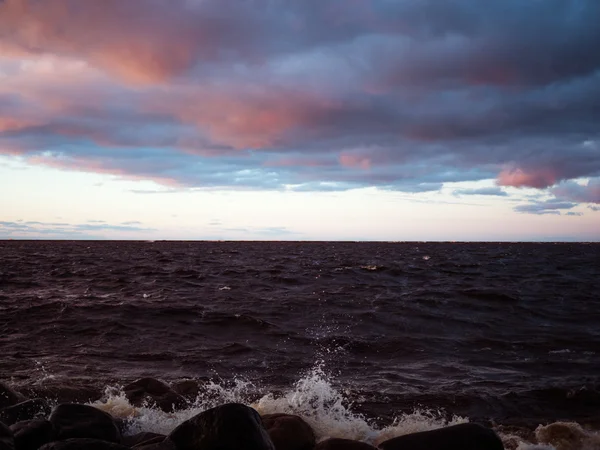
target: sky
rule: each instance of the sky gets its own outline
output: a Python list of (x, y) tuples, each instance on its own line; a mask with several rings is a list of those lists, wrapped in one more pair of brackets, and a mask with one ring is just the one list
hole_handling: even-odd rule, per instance
[(600, 241), (600, 1), (591, 0), (0, 0), (0, 239), (173, 239), (455, 241)]

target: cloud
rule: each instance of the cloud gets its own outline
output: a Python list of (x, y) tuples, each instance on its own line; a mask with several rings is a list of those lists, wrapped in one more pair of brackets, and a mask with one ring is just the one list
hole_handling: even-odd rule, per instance
[(500, 196), (504, 197), (509, 195), (499, 187), (483, 187), (485, 188), (467, 189), (458, 189), (453, 191), (453, 195), (473, 195), (494, 196)]
[(600, 204), (600, 178), (596, 178), (588, 181), (587, 184), (581, 184), (571, 181), (564, 182), (554, 187), (551, 191), (557, 198), (568, 199), (572, 201), (586, 203), (593, 203)]
[[(506, 195), (500, 186), (546, 189), (560, 201), (598, 203), (596, 183), (584, 188), (572, 180), (600, 176), (600, 58), (599, 3), (594, 0), (501, 1), (481, 2), (469, 0), (407, 2), (328, 0), (320, 2), (190, 0), (5, 0), (0, 7), (0, 153), (33, 165), (106, 174), (136, 180), (153, 180), (167, 187), (159, 193), (195, 188), (262, 189), (331, 191), (371, 186), (407, 192), (438, 191), (444, 183), (495, 179), (499, 187), (482, 190), (456, 190), (457, 195)], [(535, 204), (523, 206), (524, 212), (557, 211)]]
[(546, 214), (560, 214), (560, 211), (574, 208), (578, 204), (570, 202), (561, 202), (554, 200), (547, 200), (545, 201), (535, 201), (531, 203), (519, 205), (515, 206), (514, 211), (522, 213), (529, 213), (541, 215)]
[[(117, 225), (109, 224), (99, 220), (94, 220), (87, 223), (78, 224), (29, 221), (25, 222), (21, 221), (0, 221), (0, 237), (11, 238), (45, 236), (72, 238), (101, 238), (105, 233), (114, 231), (131, 233), (153, 231), (153, 229), (140, 226), (141, 222), (130, 222)], [(89, 234), (95, 232), (101, 234)]]

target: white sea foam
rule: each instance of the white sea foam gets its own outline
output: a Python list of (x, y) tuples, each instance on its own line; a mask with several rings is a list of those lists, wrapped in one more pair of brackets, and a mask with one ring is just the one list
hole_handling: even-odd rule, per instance
[(312, 427), (319, 441), (331, 437), (338, 437), (363, 441), (376, 445), (390, 438), (414, 432), (423, 431), (469, 421), (465, 418), (456, 417), (448, 421), (435, 411), (419, 410), (412, 413), (400, 415), (387, 427), (379, 428), (363, 416), (352, 411), (351, 405), (340, 390), (335, 388), (330, 377), (326, 374), (321, 365), (317, 365), (296, 383), (293, 388), (280, 394), (268, 393), (255, 402), (248, 400), (255, 387), (247, 381), (237, 379), (230, 387), (214, 382), (207, 383), (190, 408), (172, 413), (167, 413), (155, 408), (131, 406), (121, 389), (107, 388), (105, 399), (92, 404), (114, 416), (128, 420), (127, 434), (149, 431), (167, 434), (178, 425), (184, 421), (205, 410), (220, 404), (231, 402), (241, 402), (254, 408), (262, 415), (276, 413), (285, 413), (299, 415)]
[[(303, 418), (314, 429), (318, 442), (332, 436), (362, 441), (375, 445), (397, 436), (468, 422), (468, 418), (455, 416), (448, 420), (443, 411), (415, 409), (412, 413), (397, 415), (389, 425), (381, 427), (352, 410), (352, 403), (348, 402), (344, 392), (336, 387), (333, 378), (324, 371), (324, 363), (320, 362), (296, 382), (290, 389), (279, 394), (268, 393), (256, 400), (257, 387), (244, 379), (234, 379), (231, 383), (213, 381), (202, 384), (201, 392), (189, 408), (170, 413), (148, 406), (135, 407), (129, 402), (120, 386), (107, 386), (103, 399), (90, 404), (128, 422), (125, 434), (133, 434), (145, 431), (167, 434), (181, 423), (210, 408), (224, 403), (237, 402), (253, 407), (262, 415), (276, 413), (294, 414)], [(528, 442), (519, 435), (498, 432), (507, 450), (600, 450), (600, 432), (587, 430), (573, 422), (557, 422), (538, 426), (535, 432), (535, 442)], [(36, 384), (42, 385), (55, 379), (38, 361), (37, 367), (40, 377)]]

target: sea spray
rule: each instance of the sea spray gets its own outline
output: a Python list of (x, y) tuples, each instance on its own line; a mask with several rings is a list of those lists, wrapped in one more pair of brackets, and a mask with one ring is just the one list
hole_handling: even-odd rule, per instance
[(147, 406), (135, 407), (130, 404), (121, 388), (108, 387), (104, 400), (92, 403), (94, 406), (127, 421), (126, 435), (146, 431), (167, 434), (179, 424), (199, 413), (220, 404), (235, 402), (243, 403), (253, 407), (262, 415), (277, 413), (295, 414), (303, 418), (313, 428), (318, 441), (333, 437), (352, 439), (375, 444), (396, 436), (467, 422), (466, 418), (456, 416), (447, 421), (442, 413), (429, 410), (416, 410), (411, 414), (404, 414), (397, 416), (391, 425), (380, 429), (371, 421), (352, 410), (352, 405), (340, 390), (335, 388), (332, 377), (326, 373), (321, 361), (295, 383), (294, 387), (280, 394), (269, 392), (254, 401), (256, 386), (245, 380), (237, 379), (230, 385), (220, 382), (210, 381), (202, 386), (202, 390), (188, 408), (171, 413)]

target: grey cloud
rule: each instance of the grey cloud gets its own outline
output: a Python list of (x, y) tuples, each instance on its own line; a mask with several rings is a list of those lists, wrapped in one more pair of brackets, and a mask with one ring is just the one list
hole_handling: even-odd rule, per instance
[(546, 201), (539, 201), (515, 206), (514, 209), (516, 212), (537, 214), (541, 215), (546, 214), (560, 214), (560, 210), (566, 210), (571, 209), (577, 205), (576, 203), (568, 202), (562, 202), (554, 200), (548, 200)]
[(600, 178), (592, 179), (585, 185), (584, 185), (571, 181), (563, 182), (552, 189), (551, 191), (556, 197), (573, 201), (579, 202), (600, 204)]
[[(29, 17), (0, 4), (0, 23), (5, 30), (0, 43), (33, 54), (54, 53), (84, 60), (110, 74), (92, 86), (30, 86), (14, 93), (0, 93), (0, 118), (35, 119), (0, 132), (0, 152), (19, 153), (26, 161), (63, 168), (154, 180), (166, 186), (165, 191), (134, 190), (140, 194), (176, 192), (193, 188), (284, 189), (303, 191), (333, 191), (370, 186), (406, 192), (436, 191), (446, 182), (499, 179), (499, 185), (547, 188), (566, 202), (598, 202), (594, 189), (583, 190), (568, 180), (600, 175), (600, 52), (600, 3), (594, 0), (496, 1), (448, 0), (350, 2), (343, 0), (292, 2), (276, 0), (186, 2), (181, 0), (151, 2), (113, 2), (102, 6), (91, 0), (80, 0), (73, 17), (64, 17), (51, 6), (70, 2), (59, 0), (53, 3), (31, 2)], [(500, 188), (477, 192), (462, 191), (458, 195), (505, 195)], [(517, 207), (526, 212), (556, 211), (534, 203)], [(6, 63), (6, 73), (15, 77), (24, 75), (14, 63)], [(39, 111), (61, 100), (60, 110), (44, 115)], [(36, 29), (44, 39), (32, 44), (28, 29)], [(130, 43), (129, 55), (118, 53), (122, 40)]]
[(474, 195), (495, 196), (500, 196), (504, 197), (509, 195), (499, 187), (485, 187), (487, 188), (467, 189), (462, 189), (454, 190), (453, 193), (455, 195)]
[(15, 237), (21, 236), (25, 237), (42, 234), (57, 237), (68, 237), (91, 238), (99, 237), (88, 232), (122, 231), (131, 232), (151, 231), (154, 229), (137, 226), (124, 224), (118, 225), (114, 225), (97, 221), (93, 223), (76, 224), (44, 222), (31, 221), (27, 222), (19, 221), (14, 222), (8, 221), (0, 221), (0, 236)]

